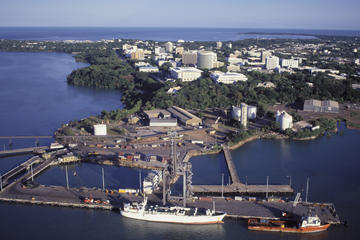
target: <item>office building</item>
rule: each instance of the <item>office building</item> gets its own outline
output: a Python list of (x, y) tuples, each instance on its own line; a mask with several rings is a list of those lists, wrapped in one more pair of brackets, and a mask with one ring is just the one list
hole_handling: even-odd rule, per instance
[(184, 82), (193, 81), (201, 77), (201, 75), (202, 71), (193, 67), (178, 67), (174, 68), (170, 68), (171, 77), (175, 79), (179, 79), (183, 81)]
[(175, 48), (175, 54), (177, 54), (182, 55), (184, 52), (184, 47), (180, 46), (179, 46)]
[(166, 52), (171, 53), (173, 52), (173, 47), (174, 47), (172, 42), (168, 42), (166, 43), (165, 44), (165, 48)]
[(275, 56), (269, 56), (271, 57), (267, 57), (265, 61), (265, 66), (267, 70), (272, 70), (279, 67), (279, 58)]
[(264, 65), (266, 61), (266, 58), (271, 56), (272, 55), (271, 52), (266, 51), (262, 51), (261, 54), (261, 61)]
[(282, 68), (297, 68), (299, 65), (299, 61), (294, 59), (281, 59), (280, 64)]
[(133, 60), (144, 60), (144, 53), (143, 49), (138, 49), (135, 51), (131, 52), (131, 57), (129, 57)]
[(182, 64), (185, 65), (196, 65), (197, 63), (197, 51), (186, 51), (188, 52), (183, 52), (182, 57)]
[(225, 73), (218, 71), (214, 71), (216, 72), (212, 72), (210, 75), (211, 78), (218, 83), (231, 84), (232, 84), (236, 82), (241, 81), (243, 82), (248, 80), (248, 79), (245, 75), (240, 73), (230, 72)]

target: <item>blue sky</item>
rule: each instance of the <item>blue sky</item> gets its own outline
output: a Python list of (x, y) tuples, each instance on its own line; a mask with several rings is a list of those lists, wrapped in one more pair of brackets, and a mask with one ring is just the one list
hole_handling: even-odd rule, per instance
[(140, 26), (159, 27), (163, 26), (172, 27), (220, 27), (243, 28), (285, 28), (308, 29), (360, 29), (360, 0), (354, 0), (223, 0), (137, 0), (20, 0), (1, 0), (0, 17), (0, 26), (92, 26), (125, 27)]

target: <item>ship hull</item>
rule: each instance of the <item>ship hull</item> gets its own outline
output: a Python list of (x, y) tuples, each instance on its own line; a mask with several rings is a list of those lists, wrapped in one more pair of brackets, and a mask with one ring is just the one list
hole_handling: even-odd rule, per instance
[(121, 215), (125, 217), (140, 220), (154, 222), (168, 223), (185, 224), (214, 224), (223, 223), (223, 219), (225, 215), (225, 214), (220, 215), (208, 216), (181, 216), (177, 215), (157, 214), (149, 214), (145, 213), (143, 214), (138, 212), (134, 212), (120, 211)]
[(330, 226), (330, 224), (326, 224), (324, 225), (311, 227), (297, 228), (283, 227), (265, 226), (248, 226), (248, 228), (249, 230), (266, 231), (281, 232), (296, 233), (312, 233), (321, 232), (327, 230)]

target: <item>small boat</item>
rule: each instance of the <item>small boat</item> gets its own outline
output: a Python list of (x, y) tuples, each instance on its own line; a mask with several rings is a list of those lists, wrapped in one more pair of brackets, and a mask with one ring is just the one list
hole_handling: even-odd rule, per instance
[(289, 220), (270, 220), (264, 219), (252, 218), (248, 220), (248, 230), (269, 231), (279, 232), (300, 233), (312, 233), (319, 232), (327, 230), (330, 226), (330, 224), (321, 224), (320, 218), (315, 214), (309, 212), (308, 216), (304, 217), (299, 221)]
[(125, 203), (123, 208), (120, 212), (122, 216), (134, 219), (155, 222), (171, 223), (186, 224), (211, 224), (224, 223), (222, 221), (226, 214), (222, 212), (211, 211), (210, 209), (204, 210), (206, 209), (190, 208), (175, 206), (170, 207), (152, 206), (147, 205), (147, 196), (142, 203)]

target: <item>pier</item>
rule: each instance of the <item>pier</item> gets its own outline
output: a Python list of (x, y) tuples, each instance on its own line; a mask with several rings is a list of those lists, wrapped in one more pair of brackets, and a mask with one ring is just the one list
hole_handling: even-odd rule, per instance
[(26, 154), (31, 153), (35, 153), (39, 151), (44, 151), (49, 149), (49, 147), (43, 146), (41, 147), (34, 147), (26, 148), (16, 149), (10, 150), (0, 151), (0, 157), (2, 157), (14, 155)]
[(248, 185), (242, 184), (236, 183), (238, 184), (223, 185), (225, 186), (219, 185), (192, 185), (192, 192), (195, 194), (207, 195), (206, 194), (214, 195), (222, 193), (225, 194), (233, 194), (231, 195), (238, 194), (259, 194), (266, 193), (279, 195), (280, 194), (291, 194), (295, 191), (288, 185)]
[(0, 139), (48, 139), (53, 138), (53, 136), (0, 136)]
[(223, 146), (223, 150), (225, 158), (228, 168), (231, 179), (233, 184), (240, 184), (240, 180), (234, 163), (230, 152), (228, 146), (224, 145)]

